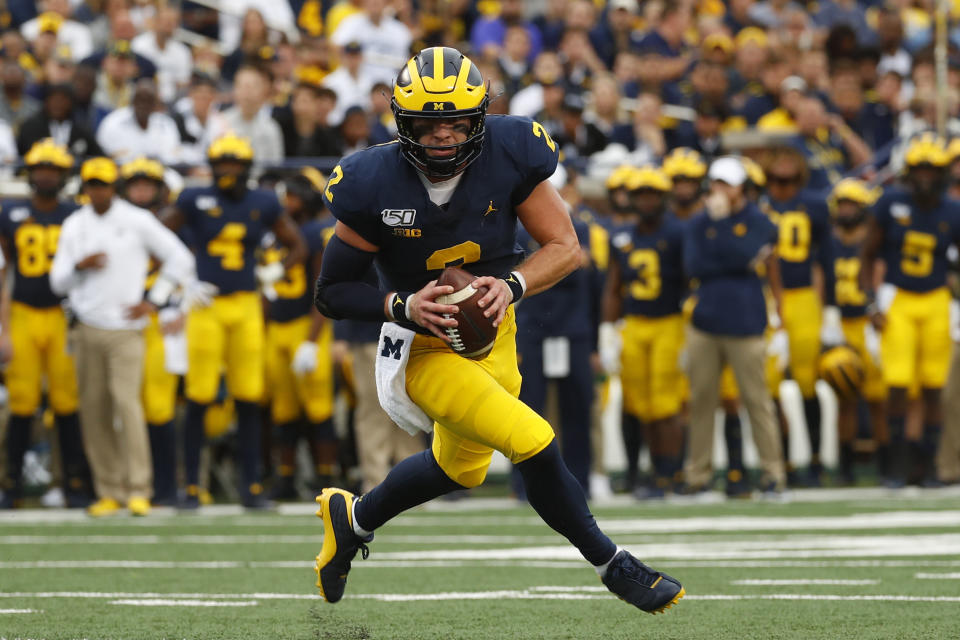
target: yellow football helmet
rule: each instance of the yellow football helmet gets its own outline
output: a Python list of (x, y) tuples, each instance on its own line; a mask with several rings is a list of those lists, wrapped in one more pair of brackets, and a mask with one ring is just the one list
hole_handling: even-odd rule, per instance
[(625, 186), (630, 191), (636, 191), (642, 189), (650, 189), (666, 193), (672, 189), (672, 179), (661, 169), (652, 165), (648, 165), (633, 170), (627, 178)]
[(852, 348), (846, 345), (838, 345), (827, 350), (821, 355), (818, 364), (818, 375), (829, 384), (841, 399), (851, 399), (857, 397), (863, 384), (865, 376), (863, 363), (858, 353)]
[(300, 199), (303, 209), (302, 213), (312, 215), (323, 209), (322, 195), (325, 187), (326, 177), (319, 171), (312, 167), (306, 167), (284, 181), (286, 192)]
[(164, 169), (160, 162), (144, 156), (141, 156), (129, 162), (128, 162), (121, 167), (121, 176), (126, 181), (130, 181), (139, 178), (147, 178), (159, 182), (163, 182), (164, 174)]
[(74, 159), (65, 147), (54, 142), (53, 138), (45, 138), (33, 144), (23, 159), (27, 169), (38, 166), (50, 166), (69, 171), (73, 166)]
[(747, 173), (748, 181), (756, 188), (762, 190), (766, 185), (766, 176), (764, 171), (758, 163), (752, 159), (742, 155), (740, 159)]
[(630, 174), (636, 169), (630, 165), (620, 165), (613, 170), (606, 179), (605, 184), (607, 190), (611, 191), (625, 187)]
[(695, 179), (699, 180), (705, 176), (707, 171), (707, 166), (700, 153), (695, 150), (684, 147), (678, 147), (665, 156), (663, 162), (662, 169), (670, 179), (675, 179), (680, 178)]
[[(485, 128), (484, 123), (489, 100), (487, 87), (478, 68), (463, 54), (451, 47), (430, 47), (411, 58), (400, 71), (395, 81), (391, 106), (395, 117), (401, 149), (404, 156), (418, 171), (430, 177), (449, 178), (462, 172), (481, 152)], [(415, 124), (425, 118), (454, 120), (468, 117), (470, 124), (465, 141), (451, 145), (431, 146), (420, 143), (419, 139), (431, 129)], [(430, 156), (430, 152), (455, 150), (453, 154), (441, 157)]]
[[(251, 166), (253, 161), (254, 153), (249, 140), (232, 133), (228, 133), (213, 141), (208, 148), (207, 155), (214, 179), (214, 184), (222, 191), (235, 199), (239, 199), (245, 194)], [(238, 171), (224, 171), (223, 162), (240, 162), (244, 167)]]
[(904, 158), (906, 167), (911, 168), (923, 165), (927, 165), (940, 168), (945, 167), (950, 163), (950, 157), (944, 140), (932, 133), (924, 133), (912, 140), (907, 147)]
[(834, 213), (837, 203), (842, 200), (847, 200), (852, 201), (864, 207), (872, 206), (882, 194), (882, 188), (878, 187), (870, 188), (867, 183), (861, 180), (853, 178), (844, 178), (835, 185), (828, 199), (828, 203), (831, 213)]
[(955, 162), (960, 156), (960, 137), (954, 137), (947, 146), (947, 152), (949, 159), (951, 163)]

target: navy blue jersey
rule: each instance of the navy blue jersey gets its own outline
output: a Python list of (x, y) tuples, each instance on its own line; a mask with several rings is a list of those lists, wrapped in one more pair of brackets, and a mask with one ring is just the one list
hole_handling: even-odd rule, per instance
[(271, 191), (259, 189), (248, 191), (240, 201), (225, 197), (216, 187), (186, 188), (177, 198), (176, 207), (184, 214), (196, 256), (198, 279), (217, 285), (220, 295), (241, 291), (257, 291), (257, 284), (254, 272), (256, 264), (255, 252), (261, 245), (262, 238), (274, 225), (282, 211), (276, 195)]
[(60, 305), (61, 298), (51, 291), (48, 275), (56, 252), (62, 222), (78, 207), (71, 202), (59, 202), (53, 211), (43, 212), (35, 210), (29, 201), (4, 202), (0, 208), (0, 234), (8, 240), (11, 251), (8, 268), (13, 268), (15, 276), (12, 300), (38, 308), (46, 308)]
[(684, 223), (669, 215), (654, 233), (642, 233), (635, 224), (625, 224), (611, 232), (610, 256), (618, 264), (620, 273), (622, 309), (623, 315), (636, 315), (650, 317), (661, 317), (679, 313), (686, 290), (683, 255), (683, 243)]
[[(571, 338), (591, 338), (595, 330), (594, 308), (591, 303), (596, 288), (595, 269), (591, 259), (591, 264), (582, 266), (546, 291), (521, 301), (516, 310), (517, 317), (518, 339), (539, 340), (549, 337), (563, 336)], [(572, 221), (577, 235), (585, 263), (590, 252), (590, 227), (575, 217)], [(528, 255), (541, 247), (520, 224), (518, 230), (518, 242)]]
[(767, 324), (767, 313), (761, 277), (751, 264), (764, 246), (776, 244), (778, 227), (754, 205), (748, 204), (743, 210), (725, 219), (712, 221), (704, 211), (688, 221), (684, 238), (684, 263), (687, 274), (700, 283), (694, 294), (696, 301), (692, 319), (693, 326), (703, 331), (720, 335), (749, 336), (763, 334)]
[(463, 174), (447, 206), (433, 204), (415, 168), (401, 156), (399, 145), (394, 142), (359, 151), (342, 160), (332, 173), (324, 192), (324, 202), (333, 215), (379, 249), (376, 259), (384, 283), (391, 290), (415, 292), (438, 276), (443, 267), (460, 265), (475, 275), (505, 275), (522, 259), (522, 252), (515, 243), (517, 220), (515, 207), (526, 199), (537, 185), (555, 172), (558, 156), (557, 146), (538, 123), (522, 118), (507, 116), (489, 116), (486, 120), (486, 132), (481, 153)]
[[(307, 256), (303, 262), (292, 265), (286, 269), (284, 277), (273, 285), (277, 297), (269, 303), (268, 319), (277, 322), (287, 322), (308, 315), (313, 307), (313, 278), (310, 272), (314, 259), (321, 254), (326, 243), (333, 234), (335, 221), (332, 217), (308, 222), (300, 228), (307, 246)], [(288, 249), (275, 241), (266, 252), (266, 262), (283, 261), (288, 253)]]
[(782, 284), (785, 289), (807, 288), (812, 286), (812, 270), (814, 260), (818, 260), (825, 268), (829, 268), (829, 243), (830, 233), (829, 211), (823, 198), (802, 190), (797, 196), (789, 200), (781, 202), (766, 196), (760, 202), (761, 210), (769, 216), (778, 226), (778, 241), (777, 246), (780, 262)]
[(846, 243), (835, 235), (831, 235), (832, 245), (833, 273), (826, 280), (830, 285), (830, 289), (827, 293), (827, 302), (836, 305), (840, 310), (843, 318), (858, 318), (866, 315), (867, 297), (860, 285), (861, 262), (860, 255), (863, 244), (863, 240), (850, 243)]
[(960, 242), (960, 203), (945, 198), (934, 210), (919, 210), (913, 203), (913, 199), (908, 192), (900, 188), (894, 188), (886, 191), (874, 207), (876, 221), (884, 237), (880, 255), (886, 264), (885, 281), (903, 289), (915, 292), (927, 292), (946, 285), (947, 265), (947, 250), (951, 244)]

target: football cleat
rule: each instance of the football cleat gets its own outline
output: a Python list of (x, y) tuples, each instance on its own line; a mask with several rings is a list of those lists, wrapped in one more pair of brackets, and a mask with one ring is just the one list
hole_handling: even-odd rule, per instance
[(87, 510), (88, 515), (95, 517), (101, 517), (113, 515), (121, 510), (121, 505), (115, 499), (108, 497), (103, 497), (88, 507)]
[(149, 514), (151, 510), (151, 503), (146, 497), (140, 496), (135, 496), (128, 499), (127, 506), (130, 512), (134, 516), (145, 516)]
[(365, 543), (372, 541), (373, 534), (363, 539), (354, 532), (352, 518), (352, 507), (357, 498), (346, 490), (334, 488), (325, 488), (315, 500), (321, 505), (316, 514), (323, 519), (324, 533), (322, 550), (316, 558), (317, 585), (321, 595), (327, 602), (336, 603), (342, 598), (352, 561), (359, 549), (364, 560), (369, 556), (369, 550)]
[(666, 574), (655, 571), (638, 560), (627, 551), (621, 549), (611, 561), (601, 580), (606, 587), (623, 601), (651, 614), (661, 613), (673, 606), (685, 595), (685, 590), (678, 581)]

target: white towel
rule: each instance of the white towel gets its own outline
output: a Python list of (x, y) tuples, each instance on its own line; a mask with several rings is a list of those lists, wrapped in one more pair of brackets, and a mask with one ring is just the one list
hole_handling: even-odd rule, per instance
[[(185, 375), (187, 371), (187, 344), (185, 332), (182, 330), (176, 333), (163, 335), (164, 357), (164, 368), (169, 373), (177, 375)], [(158, 319), (161, 325), (176, 319), (182, 313), (178, 308), (168, 307), (161, 309), (158, 313)]]
[(375, 369), (375, 373), (378, 396), (381, 406), (396, 424), (413, 436), (422, 431), (428, 433), (433, 431), (433, 420), (409, 398), (406, 389), (405, 370), (408, 362), (412, 343), (416, 333), (391, 322), (387, 322), (382, 325), (379, 341)]

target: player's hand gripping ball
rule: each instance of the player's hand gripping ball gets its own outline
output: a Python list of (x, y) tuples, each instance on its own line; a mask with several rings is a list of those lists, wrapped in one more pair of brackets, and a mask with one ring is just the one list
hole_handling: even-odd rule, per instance
[(457, 321), (457, 326), (445, 328), (444, 331), (450, 340), (450, 346), (458, 354), (469, 359), (480, 360), (486, 357), (492, 349), (498, 330), (493, 324), (495, 317), (484, 317), (484, 309), (478, 306), (478, 302), (488, 291), (487, 287), (474, 288), (472, 284), (477, 277), (458, 267), (446, 267), (437, 280), (437, 286), (449, 285), (453, 287), (454, 293), (439, 296), (435, 301), (441, 304), (456, 305), (460, 311), (454, 314), (444, 314), (445, 317), (451, 317)]

